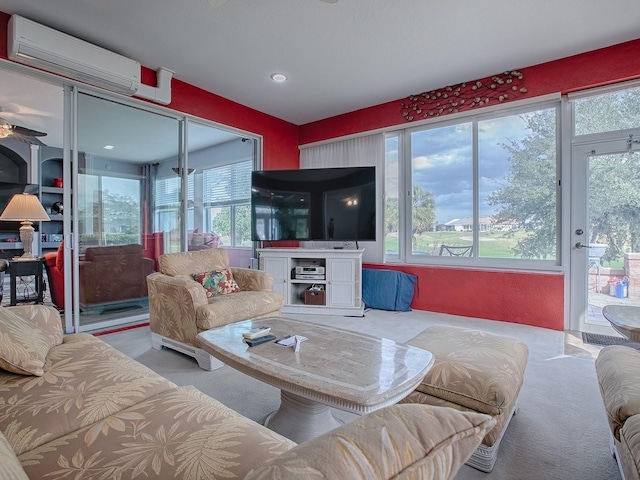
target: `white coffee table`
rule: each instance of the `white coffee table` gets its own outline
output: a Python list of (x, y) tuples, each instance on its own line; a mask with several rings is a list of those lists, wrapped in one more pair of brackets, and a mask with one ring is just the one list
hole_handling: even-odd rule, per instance
[[(281, 390), (281, 404), (278, 410), (267, 417), (265, 426), (299, 443), (339, 426), (340, 422), (332, 415), (329, 406), (357, 414), (365, 414), (396, 403), (413, 391), (433, 365), (434, 359), (430, 352), (387, 339), (326, 326), (279, 317), (273, 317), (240, 322), (203, 332), (198, 335), (202, 348), (231, 367)], [(243, 341), (242, 333), (259, 326), (271, 326), (271, 332), (278, 338), (295, 333), (309, 338), (301, 344), (300, 352), (270, 342), (249, 348)]]

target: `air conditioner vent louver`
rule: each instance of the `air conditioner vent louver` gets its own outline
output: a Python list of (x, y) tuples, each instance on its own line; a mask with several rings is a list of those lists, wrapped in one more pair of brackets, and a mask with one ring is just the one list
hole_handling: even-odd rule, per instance
[(14, 14), (8, 24), (8, 57), (13, 60), (119, 93), (133, 95), (139, 90), (141, 81), (141, 68), (138, 62), (92, 44), (42, 25)]

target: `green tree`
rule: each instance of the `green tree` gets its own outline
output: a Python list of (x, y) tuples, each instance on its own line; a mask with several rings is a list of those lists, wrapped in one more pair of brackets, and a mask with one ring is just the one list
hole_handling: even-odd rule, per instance
[(625, 251), (640, 252), (640, 183), (640, 152), (632, 155), (624, 154), (600, 156), (590, 159), (589, 166), (589, 174), (590, 196), (589, 203), (590, 243), (606, 243), (608, 247), (603, 259), (609, 261), (621, 258)]
[(109, 231), (114, 232), (131, 233), (135, 233), (139, 232), (140, 214), (140, 202), (135, 200), (129, 196), (118, 194), (105, 190), (102, 195), (105, 223), (108, 221), (110, 225)]
[[(621, 259), (625, 251), (640, 252), (640, 166), (640, 152), (626, 152), (621, 154), (590, 157), (589, 163), (589, 201), (590, 243), (606, 243), (608, 247), (603, 259), (609, 261)], [(640, 124), (640, 87), (577, 101), (575, 106), (576, 134), (584, 134), (638, 128)]]
[[(527, 258), (554, 258), (556, 242), (556, 173), (555, 115), (553, 110), (543, 110), (524, 117), (530, 132), (523, 140), (510, 142), (502, 145), (510, 154), (511, 170), (505, 186), (495, 191), (489, 198), (489, 204), (500, 207), (496, 221), (515, 221), (527, 234), (514, 246), (514, 254)], [(640, 153), (591, 157), (589, 163), (589, 199), (590, 243), (606, 243), (608, 247), (604, 260), (620, 259), (625, 250), (640, 251)], [(576, 135), (640, 127), (640, 88), (575, 101), (575, 113)]]
[(392, 233), (397, 233), (399, 230), (399, 205), (398, 198), (388, 198), (385, 203), (385, 231), (387, 234)]
[(417, 185), (414, 185), (412, 191), (412, 237), (414, 242), (416, 241), (418, 236), (427, 231), (432, 231), (435, 221), (435, 201), (431, 192), (426, 191), (421, 187)]
[[(527, 232), (513, 247), (513, 253), (524, 258), (551, 258), (555, 257), (556, 240), (556, 135), (555, 110), (545, 109), (523, 117), (531, 133), (520, 141), (512, 141), (501, 145), (510, 155), (511, 170), (507, 176), (506, 185), (493, 192), (488, 199), (489, 205), (499, 206), (500, 210), (495, 217), (497, 223), (516, 223), (521, 231)], [(507, 234), (513, 236), (514, 232)]]
[[(235, 207), (234, 220), (235, 246), (251, 246), (251, 222), (250, 209), (248, 205), (240, 205)], [(212, 222), (212, 230), (219, 235), (223, 237), (231, 238), (231, 207), (222, 207), (219, 213), (216, 214)]]

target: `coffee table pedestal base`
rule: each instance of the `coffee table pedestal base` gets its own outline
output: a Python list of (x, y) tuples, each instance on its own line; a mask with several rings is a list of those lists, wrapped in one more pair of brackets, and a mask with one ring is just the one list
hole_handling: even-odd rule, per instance
[(285, 391), (281, 391), (281, 407), (267, 416), (264, 422), (265, 426), (297, 443), (302, 443), (339, 426), (343, 423), (334, 417), (329, 406)]

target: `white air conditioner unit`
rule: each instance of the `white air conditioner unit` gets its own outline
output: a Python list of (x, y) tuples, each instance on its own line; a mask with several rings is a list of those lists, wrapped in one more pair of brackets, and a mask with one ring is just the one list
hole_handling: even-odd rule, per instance
[(102, 48), (17, 15), (12, 15), (8, 25), (8, 57), (13, 60), (90, 84), (127, 95), (134, 95), (141, 85), (141, 67), (138, 62)]

